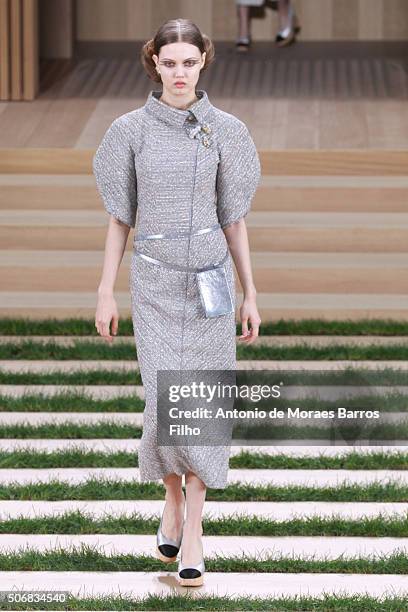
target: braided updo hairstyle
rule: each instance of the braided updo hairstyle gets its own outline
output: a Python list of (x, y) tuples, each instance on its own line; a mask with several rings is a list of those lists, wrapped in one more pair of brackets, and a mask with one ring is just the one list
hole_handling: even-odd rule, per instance
[(154, 54), (158, 55), (162, 46), (177, 42), (186, 42), (195, 46), (199, 49), (201, 54), (206, 52), (205, 62), (201, 70), (203, 72), (214, 59), (215, 55), (214, 45), (208, 36), (200, 31), (198, 27), (189, 19), (184, 19), (178, 18), (169, 20), (160, 26), (155, 36), (144, 44), (141, 50), (141, 61), (149, 77), (156, 82), (161, 82), (161, 77), (156, 69), (156, 65), (152, 57)]

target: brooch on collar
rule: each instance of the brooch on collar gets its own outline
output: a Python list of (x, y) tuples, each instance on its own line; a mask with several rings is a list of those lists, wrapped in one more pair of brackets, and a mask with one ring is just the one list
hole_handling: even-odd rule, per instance
[[(211, 141), (209, 135), (211, 132), (211, 128), (206, 124), (201, 124), (197, 121), (192, 125), (188, 125), (191, 120), (190, 117), (186, 124), (188, 134), (190, 138), (198, 138), (202, 143), (206, 147), (210, 146)], [(189, 116), (192, 117), (192, 115)]]

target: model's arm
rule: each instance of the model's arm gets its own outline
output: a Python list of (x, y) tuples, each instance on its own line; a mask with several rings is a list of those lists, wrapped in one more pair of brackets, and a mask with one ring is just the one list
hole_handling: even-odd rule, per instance
[[(261, 322), (256, 303), (256, 289), (253, 280), (250, 258), (250, 254), (248, 237), (245, 219), (241, 218), (239, 221), (227, 226), (223, 230), (231, 253), (243, 291), (243, 302), (240, 308), (240, 315), (242, 327), (242, 335), (238, 338), (248, 344), (255, 341), (259, 334), (259, 326)], [(248, 320), (251, 325), (251, 330), (248, 329)]]
[[(117, 334), (119, 317), (117, 305), (113, 293), (116, 280), (120, 264), (122, 260), (125, 249), (130, 227), (110, 215), (108, 229), (105, 244), (104, 260), (101, 280), (98, 289), (98, 296), (97, 307), (95, 317), (95, 326), (99, 334), (109, 342), (113, 342), (113, 336)], [(111, 330), (108, 329), (112, 320)]]
[[(106, 210), (109, 214), (109, 222), (105, 245), (105, 250), (102, 276), (98, 289), (98, 302), (95, 317), (95, 326), (99, 334), (111, 343), (118, 330), (118, 309), (113, 296), (114, 287), (119, 267), (123, 257), (130, 228), (135, 227), (137, 206), (137, 186), (134, 151), (130, 141), (130, 136), (133, 132), (133, 125), (129, 127), (126, 114), (113, 121), (107, 130), (93, 158), (93, 168), (97, 187)], [(108, 330), (112, 319), (111, 332)]]

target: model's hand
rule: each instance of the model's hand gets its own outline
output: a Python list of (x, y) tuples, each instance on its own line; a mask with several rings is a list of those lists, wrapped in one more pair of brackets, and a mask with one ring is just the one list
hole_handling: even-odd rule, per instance
[[(239, 340), (249, 344), (253, 343), (259, 335), (259, 328), (261, 321), (256, 304), (256, 298), (248, 297), (244, 299), (240, 309), (240, 316), (242, 328), (242, 334), (239, 338)], [(251, 325), (250, 331), (248, 328), (248, 320)]]
[[(105, 295), (103, 294), (98, 296), (97, 308), (95, 318), (95, 326), (99, 334), (109, 342), (113, 343), (113, 336), (117, 334), (119, 317), (116, 302), (112, 294)], [(112, 320), (111, 329), (112, 336), (109, 332), (109, 328)]]

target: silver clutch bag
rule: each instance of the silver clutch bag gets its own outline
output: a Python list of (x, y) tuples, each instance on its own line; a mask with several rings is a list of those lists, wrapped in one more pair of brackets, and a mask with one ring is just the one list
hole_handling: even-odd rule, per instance
[(226, 275), (225, 264), (210, 269), (201, 271), (196, 273), (201, 301), (207, 318), (215, 317), (234, 312), (234, 306)]
[(142, 253), (135, 248), (133, 253), (150, 262), (171, 269), (195, 273), (197, 280), (200, 298), (206, 317), (215, 317), (234, 312), (234, 305), (227, 279), (225, 263), (229, 255), (229, 249), (220, 262), (204, 268), (199, 268), (189, 267), (162, 261)]

